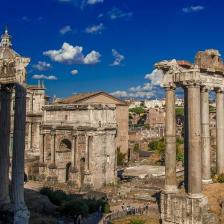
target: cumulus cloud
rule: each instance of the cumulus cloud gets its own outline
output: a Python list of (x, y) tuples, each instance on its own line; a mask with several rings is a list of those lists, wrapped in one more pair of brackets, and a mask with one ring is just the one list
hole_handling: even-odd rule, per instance
[(88, 26), (85, 30), (86, 33), (95, 34), (101, 34), (102, 32), (105, 28), (104, 24), (102, 23), (101, 23), (97, 25)]
[(103, 3), (105, 1), (103, 0), (88, 0), (87, 3), (87, 4), (92, 5), (94, 5), (98, 3)]
[(35, 79), (40, 79), (53, 80), (57, 80), (57, 77), (53, 75), (45, 76), (47, 75), (39, 74), (35, 74), (37, 75), (33, 75), (32, 78)]
[(48, 63), (44, 61), (38, 61), (38, 63), (33, 65), (32, 67), (35, 69), (39, 70), (40, 71), (45, 71), (51, 68), (51, 67), (50, 63)]
[(114, 8), (108, 12), (107, 15), (108, 15), (110, 19), (115, 20), (115, 19), (131, 17), (133, 14), (132, 12), (124, 12), (121, 10), (117, 8)]
[(114, 66), (118, 66), (121, 65), (122, 61), (126, 58), (115, 49), (112, 49), (112, 55), (114, 56), (114, 60), (112, 64), (110, 65)]
[(135, 87), (130, 87), (127, 91), (123, 91), (119, 90), (111, 93), (113, 95), (117, 97), (121, 97), (125, 98), (129, 97), (130, 98), (136, 98), (147, 99), (160, 96), (163, 92), (161, 89), (160, 85), (163, 77), (163, 75), (162, 71), (155, 69), (150, 73), (145, 75), (145, 79), (149, 80), (149, 82), (142, 84), (144, 85), (133, 86)]
[(205, 9), (205, 7), (201, 5), (195, 5), (197, 6), (192, 6), (183, 8), (182, 11), (185, 13), (190, 13), (197, 12), (201, 11)]
[(67, 25), (63, 27), (59, 30), (60, 34), (64, 35), (65, 34), (72, 31), (72, 30), (71, 26)]
[(75, 69), (71, 71), (72, 76), (73, 75), (77, 75), (78, 74), (78, 70)]
[(74, 46), (69, 44), (65, 42), (62, 46), (61, 49), (55, 50), (50, 50), (43, 52), (44, 55), (49, 57), (54, 61), (62, 63), (71, 64), (96, 64), (100, 62), (100, 60), (101, 54), (98, 52), (94, 50), (89, 53), (85, 56), (83, 53), (83, 47), (79, 46)]

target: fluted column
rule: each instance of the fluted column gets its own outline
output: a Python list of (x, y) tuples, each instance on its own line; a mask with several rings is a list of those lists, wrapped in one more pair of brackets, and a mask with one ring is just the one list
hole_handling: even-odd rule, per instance
[(212, 183), (211, 174), (210, 154), (210, 141), (209, 122), (209, 92), (208, 88), (204, 87), (202, 87), (201, 90), (201, 136), (202, 156), (202, 182), (206, 184), (208, 183)]
[(192, 85), (187, 86), (188, 96), (188, 149), (188, 191), (189, 197), (194, 198), (198, 198), (202, 197), (202, 161), (201, 138), (201, 134), (200, 101), (200, 86), (196, 84), (192, 84)]
[(217, 151), (216, 156), (217, 156), (216, 160), (217, 164), (217, 174), (219, 174), (224, 173), (224, 91), (220, 89), (217, 89), (216, 92), (216, 131)]
[(6, 85), (2, 85), (1, 87), (0, 94), (0, 100), (1, 104), (0, 113), (0, 207), (3, 205), (8, 204), (10, 203), (9, 192), (9, 156), (10, 136), (10, 124), (11, 116), (10, 118), (11, 102), (11, 96), (12, 92), (11, 87)]
[(22, 86), (15, 84), (15, 100), (14, 135), (13, 149), (12, 168), (12, 195), (14, 211), (14, 223), (20, 223), (29, 224), (29, 213), (24, 200), (24, 160), (25, 138), (25, 130), (26, 108), (26, 89)]
[(171, 87), (167, 87), (165, 88), (166, 92), (166, 106), (165, 135), (166, 144), (165, 157), (165, 191), (168, 192), (175, 192), (177, 191), (176, 170), (176, 125), (175, 104), (175, 88)]

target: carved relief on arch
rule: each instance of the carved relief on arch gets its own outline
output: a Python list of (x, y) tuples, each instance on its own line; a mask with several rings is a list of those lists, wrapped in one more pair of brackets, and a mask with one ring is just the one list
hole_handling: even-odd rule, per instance
[[(72, 135), (70, 134), (56, 134), (55, 150), (56, 152), (60, 152), (61, 149), (59, 148), (64, 146), (61, 146), (64, 144), (65, 146), (70, 144), (71, 143), (72, 146)], [(69, 144), (66, 140), (64, 143), (61, 141), (65, 140), (66, 138), (70, 143)], [(68, 148), (69, 150), (70, 145)]]

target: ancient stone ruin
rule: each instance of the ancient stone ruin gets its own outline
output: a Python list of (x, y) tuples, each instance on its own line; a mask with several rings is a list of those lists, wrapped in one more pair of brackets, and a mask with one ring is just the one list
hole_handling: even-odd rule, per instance
[[(216, 124), (217, 142), (216, 163), (217, 174), (224, 173), (224, 104), (224, 65), (219, 53), (217, 50), (211, 49), (203, 52), (197, 52), (194, 64), (184, 61), (164, 61), (160, 62), (155, 65), (157, 69), (162, 70), (164, 74), (163, 83), (166, 93), (166, 151), (165, 168), (166, 172), (165, 179), (165, 188), (161, 195), (161, 216), (163, 224), (199, 224), (214, 223), (208, 215), (208, 200), (202, 193), (202, 183), (206, 184), (211, 183), (210, 150), (209, 115), (209, 91), (216, 91)], [(184, 91), (185, 129), (184, 133), (185, 147), (185, 160), (184, 164), (185, 168), (185, 193), (181, 192), (177, 187), (176, 172), (176, 136), (175, 103), (175, 91), (176, 87), (182, 87)]]
[[(25, 86), (26, 74), (26, 67), (31, 59), (22, 57), (12, 49), (11, 38), (6, 29), (2, 37), (0, 45), (0, 85), (1, 83), (0, 96), (1, 107), (0, 116), (0, 192), (0, 211), (6, 211), (4, 210), (12, 211), (14, 215), (14, 223), (19, 224), (24, 224), (28, 223), (29, 217), (29, 213), (24, 201), (24, 160), (25, 138), (25, 127), (26, 105), (26, 90)], [(10, 117), (11, 106), (14, 106), (14, 124), (11, 125), (14, 127), (13, 140), (12, 161), (11, 159), (12, 172), (10, 176), (9, 174), (10, 158), (10, 138), (11, 116)], [(13, 91), (15, 94), (15, 101), (12, 105), (11, 99)], [(11, 195), (9, 191), (9, 176), (11, 177)]]

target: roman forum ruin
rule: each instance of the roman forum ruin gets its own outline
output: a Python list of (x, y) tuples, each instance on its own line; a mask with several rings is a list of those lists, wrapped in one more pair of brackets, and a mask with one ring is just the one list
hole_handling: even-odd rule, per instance
[[(25, 130), (26, 108), (26, 89), (25, 85), (26, 79), (26, 67), (31, 59), (22, 57), (12, 49), (11, 38), (6, 28), (4, 35), (3, 33), (0, 45), (0, 82), (1, 86), (0, 99), (1, 104), (0, 121), (0, 178), (1, 182), (0, 187), (0, 204), (1, 210), (11, 209), (11, 204), (14, 215), (14, 223), (21, 223), (25, 224), (28, 223), (29, 217), (29, 213), (24, 200), (24, 161), (25, 139)], [(9, 174), (10, 158), (9, 154), (11, 117), (10, 112), (12, 93), (15, 93), (14, 114), (13, 148), (11, 164), (12, 165), (11, 184), (12, 194), (9, 193)]]
[[(217, 174), (224, 173), (224, 118), (224, 64), (217, 50), (210, 49), (203, 52), (197, 52), (194, 64), (184, 61), (163, 61), (156, 64), (156, 68), (162, 70), (164, 74), (162, 86), (166, 89), (166, 145), (165, 174), (165, 188), (161, 195), (161, 216), (163, 224), (200, 224), (211, 223), (211, 221), (207, 221), (208, 217), (207, 206), (208, 204), (207, 199), (202, 193), (202, 183), (207, 184), (212, 182), (211, 178), (210, 163), (210, 145), (209, 122), (209, 92), (213, 90), (216, 92), (216, 113), (217, 151), (216, 164)], [(177, 187), (176, 172), (176, 144), (175, 99), (175, 87), (181, 87), (184, 89), (185, 109), (185, 175), (185, 193), (180, 191)]]

